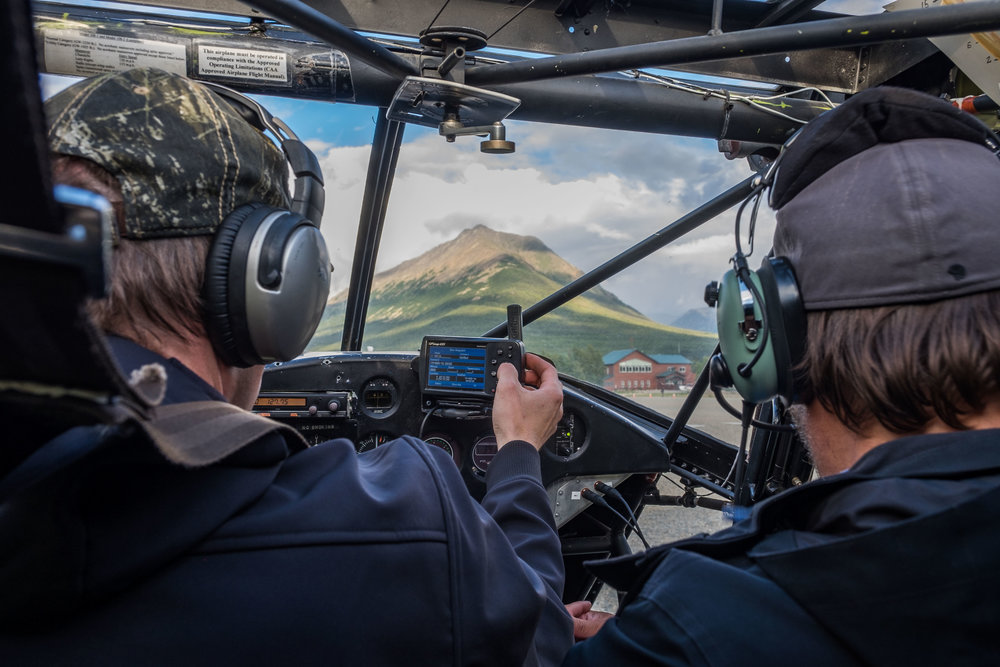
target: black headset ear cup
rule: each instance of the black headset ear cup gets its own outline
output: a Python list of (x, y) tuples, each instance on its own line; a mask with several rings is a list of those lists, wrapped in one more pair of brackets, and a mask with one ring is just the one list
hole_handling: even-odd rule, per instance
[(261, 222), (277, 209), (258, 203), (251, 203), (240, 206), (229, 214), (217, 230), (208, 254), (202, 295), (204, 304), (206, 330), (215, 350), (224, 363), (231, 366), (248, 367), (262, 362), (253, 351), (248, 329), (244, 288), (249, 246)]
[(721, 353), (716, 353), (709, 358), (709, 372), (710, 386), (713, 391), (732, 387), (734, 383), (727, 364), (724, 357)]
[(218, 356), (226, 365), (242, 367), (292, 359), (304, 350), (321, 320), (329, 293), (330, 265), (326, 244), (318, 228), (299, 214), (253, 202), (237, 208), (220, 225), (207, 258), (203, 295), (206, 329)]
[(777, 394), (788, 403), (794, 402), (797, 395), (794, 368), (803, 359), (806, 337), (806, 324), (805, 313), (793, 268), (785, 257), (766, 257), (757, 273), (766, 310), (777, 379)]

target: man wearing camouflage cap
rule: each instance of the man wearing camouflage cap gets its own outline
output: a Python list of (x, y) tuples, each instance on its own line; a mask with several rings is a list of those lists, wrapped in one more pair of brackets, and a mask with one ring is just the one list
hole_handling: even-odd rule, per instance
[(635, 557), (594, 565), (595, 574), (629, 592), (617, 616), (591, 611), (587, 603), (572, 604), (578, 639), (564, 665), (986, 665), (1000, 661), (1000, 643), (994, 630), (1000, 623), (1000, 542), (993, 522), (1000, 509), (1000, 264), (995, 257), (1000, 235), (1000, 161), (996, 137), (982, 124), (944, 101), (910, 90), (878, 87), (856, 95), (808, 125), (785, 147), (771, 187), (770, 202), (778, 211), (773, 253), (792, 265), (805, 318), (804, 353), (795, 368), (791, 410), (821, 478), (756, 505), (749, 519), (717, 534), (659, 547)]
[[(272, 432), (241, 443), (153, 443), (126, 429), (77, 429), (47, 444), (35, 457), (45, 464), (29, 485), (0, 505), (0, 653), (5, 664), (556, 664), (572, 642), (571, 621), (561, 602), (562, 558), (540, 473), (539, 450), (561, 416), (562, 391), (554, 367), (529, 354), (528, 390), (509, 364), (500, 367), (493, 426), (501, 447), (491, 467), (482, 506), (471, 498), (450, 456), (407, 435), (361, 458), (346, 439), (306, 448), (302, 439)], [(82, 80), (46, 102), (55, 181), (95, 191), (110, 200), (117, 215), (110, 296), (89, 306), (123, 372), (159, 367), (167, 377), (162, 406), (226, 402), (248, 409), (260, 389), (262, 362), (219, 347), (208, 291), (222, 234), (239, 232), (256, 214), (290, 216), (285, 156), (226, 96), (183, 77), (150, 68)], [(311, 249), (309, 275), (328, 289), (325, 246)], [(303, 228), (306, 248), (317, 231), (309, 220), (292, 220), (291, 229)]]

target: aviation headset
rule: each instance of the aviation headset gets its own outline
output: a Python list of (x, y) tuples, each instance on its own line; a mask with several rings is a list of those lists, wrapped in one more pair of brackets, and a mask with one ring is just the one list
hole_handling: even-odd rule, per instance
[(252, 99), (222, 85), (202, 81), (204, 85), (227, 101), (234, 110), (261, 132), (270, 131), (279, 141), (295, 179), (290, 211), (258, 202), (243, 204), (227, 215), (216, 232), (208, 255), (202, 295), (205, 306), (207, 332), (217, 354), (226, 364), (242, 367), (292, 359), (304, 350), (319, 324), (329, 293), (331, 268), (327, 247), (319, 229), (325, 200), (322, 174), (316, 157), (287, 126)]
[[(745, 207), (753, 201), (749, 231), (751, 255), (756, 214), (763, 193), (768, 190), (768, 204), (776, 210), (834, 166), (878, 144), (925, 138), (952, 138), (980, 143), (1000, 157), (1000, 138), (978, 120), (965, 112), (948, 114), (939, 109), (928, 109), (919, 103), (915, 104), (885, 105), (869, 118), (865, 109), (835, 120), (824, 114), (792, 135), (739, 209), (736, 218), (736, 252), (732, 259), (734, 268), (726, 272), (720, 283), (709, 284), (705, 300), (716, 307), (720, 351), (710, 359), (710, 379), (713, 387), (734, 386), (747, 403), (760, 403), (779, 396), (786, 405), (794, 402), (798, 394), (794, 369), (802, 360), (806, 346), (806, 314), (794, 269), (788, 259), (768, 254), (757, 271), (750, 270), (740, 243), (740, 219)], [(788, 150), (807, 128), (814, 125), (807, 144), (790, 159)], [(869, 96), (878, 104), (877, 92)], [(782, 167), (786, 172), (779, 182)]]
[(751, 254), (757, 212), (763, 192), (770, 187), (786, 149), (797, 136), (798, 132), (782, 147), (781, 152), (739, 208), (735, 224), (736, 252), (731, 260), (734, 268), (725, 273), (720, 283), (713, 283), (706, 290), (706, 298), (716, 309), (720, 351), (710, 359), (710, 380), (714, 387), (735, 387), (747, 403), (761, 403), (778, 395), (790, 400), (794, 393), (793, 367), (803, 358), (806, 331), (805, 314), (793, 268), (785, 258), (767, 256), (757, 272), (750, 269), (740, 241), (740, 219), (746, 206), (753, 201), (749, 235)]

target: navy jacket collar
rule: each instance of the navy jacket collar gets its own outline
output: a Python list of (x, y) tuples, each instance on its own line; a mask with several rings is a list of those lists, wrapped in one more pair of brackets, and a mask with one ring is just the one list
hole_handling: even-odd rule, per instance
[[(1000, 438), (1000, 428), (926, 435), (910, 436), (897, 439), (874, 448), (861, 457), (844, 475), (882, 478), (896, 476), (912, 478), (948, 478), (980, 475), (985, 470), (1000, 469), (1000, 449), (996, 446)], [(841, 475), (834, 475), (831, 480), (837, 479)]]
[(135, 370), (146, 364), (161, 364), (167, 373), (166, 394), (162, 404), (170, 404), (193, 401), (208, 400), (226, 401), (223, 395), (175, 358), (167, 359), (127, 339), (112, 335), (107, 335), (107, 341), (112, 354), (126, 378)]

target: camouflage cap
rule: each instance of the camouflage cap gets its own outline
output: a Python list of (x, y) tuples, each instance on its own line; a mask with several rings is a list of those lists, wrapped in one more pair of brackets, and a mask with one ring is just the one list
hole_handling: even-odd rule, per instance
[(280, 148), (240, 116), (230, 103), (196, 82), (158, 69), (140, 68), (122, 72), (102, 75), (76, 83), (49, 99), (45, 105), (49, 123), (49, 147), (55, 153), (90, 159), (114, 175), (122, 186), (126, 219), (122, 237), (140, 239), (213, 234), (230, 211), (253, 200), (278, 207), (288, 207), (287, 162)]

